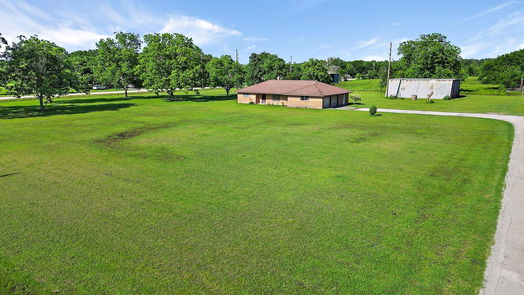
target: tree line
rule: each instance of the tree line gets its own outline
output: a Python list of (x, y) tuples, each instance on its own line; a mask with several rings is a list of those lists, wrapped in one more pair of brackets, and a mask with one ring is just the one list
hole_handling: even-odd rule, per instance
[[(19, 36), (17, 41), (10, 44), (0, 35), (0, 86), (15, 96), (34, 95), (38, 98), (41, 110), (57, 96), (65, 94), (72, 90), (88, 93), (97, 85), (123, 89), (126, 98), (129, 87), (145, 88), (156, 93), (165, 92), (172, 101), (177, 89), (195, 90), (206, 87), (223, 87), (228, 95), (232, 88), (255, 84), (269, 79), (315, 80), (327, 83), (333, 83), (333, 74), (338, 74), (342, 79), (382, 79), (385, 86), (388, 65), (388, 61), (365, 61), (361, 60), (347, 61), (334, 57), (323, 60), (312, 58), (302, 63), (289, 63), (277, 55), (266, 52), (250, 54), (248, 63), (244, 65), (226, 55), (215, 57), (205, 53), (190, 38), (178, 33), (147, 34), (141, 38), (138, 34), (118, 32), (111, 38), (101, 39), (93, 50), (83, 50), (69, 53), (63, 48), (49, 41), (34, 37)], [(505, 87), (517, 87), (524, 72), (524, 49), (492, 59), (480, 60), (462, 59), (460, 48), (450, 43), (444, 35), (435, 33), (421, 36), (417, 39), (403, 42), (398, 47), (399, 60), (392, 62), (391, 77), (416, 78), (463, 78), (478, 75), (483, 83), (499, 84)]]

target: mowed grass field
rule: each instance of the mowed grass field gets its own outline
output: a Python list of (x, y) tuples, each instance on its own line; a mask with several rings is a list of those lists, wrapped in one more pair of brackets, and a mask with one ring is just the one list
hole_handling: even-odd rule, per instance
[(366, 80), (358, 80), (342, 82), (337, 85), (350, 90), (357, 95), (361, 96), (362, 100), (360, 103), (349, 105), (355, 107), (368, 107), (375, 105), (378, 109), (382, 108), (416, 110), (479, 113), (487, 113), (524, 116), (524, 97), (517, 93), (511, 93), (511, 95), (501, 95), (497, 85), (481, 84), (475, 76), (461, 83), (461, 93), (462, 97), (450, 100), (433, 99), (433, 103), (428, 103), (424, 97), (417, 100), (405, 99), (393, 99), (385, 98), (385, 89), (380, 89), (380, 79)]
[(43, 116), (38, 115), (36, 101), (0, 102), (0, 293), (126, 294), (477, 294), (482, 284), (485, 265), (494, 234), (513, 131), (509, 123), (482, 119), (386, 114), (374, 118), (363, 112), (299, 109), (271, 106), (241, 105), (220, 90), (206, 90), (202, 96), (182, 96), (180, 101), (168, 102), (149, 94), (133, 94), (128, 101), (117, 95), (77, 97), (55, 101)]

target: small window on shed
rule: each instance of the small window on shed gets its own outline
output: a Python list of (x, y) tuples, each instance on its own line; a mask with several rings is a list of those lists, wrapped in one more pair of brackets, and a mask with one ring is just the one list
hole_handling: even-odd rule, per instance
[(252, 95), (244, 93), (243, 96), (244, 98), (248, 98)]
[(301, 96), (301, 100), (304, 101), (308, 101), (309, 100), (309, 96)]
[(275, 100), (280, 100), (280, 96), (278, 95), (272, 95), (272, 99)]

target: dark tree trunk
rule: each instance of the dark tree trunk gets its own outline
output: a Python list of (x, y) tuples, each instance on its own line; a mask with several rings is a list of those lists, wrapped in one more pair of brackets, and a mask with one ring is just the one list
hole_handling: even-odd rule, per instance
[(44, 97), (42, 96), (38, 96), (40, 108), (40, 110), (42, 113), (45, 109), (44, 108)]
[(175, 90), (171, 89), (167, 89), (166, 91), (169, 96), (168, 101), (174, 101), (175, 99)]
[(229, 97), (230, 87), (225, 87), (227, 97), (228, 95)]
[(129, 98), (128, 97), (128, 87), (126, 86), (124, 87), (125, 95), (125, 99)]

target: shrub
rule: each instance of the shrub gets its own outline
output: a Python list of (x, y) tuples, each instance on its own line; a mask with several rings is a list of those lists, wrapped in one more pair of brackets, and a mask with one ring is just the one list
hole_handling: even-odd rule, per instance
[(354, 102), (355, 103), (359, 102), (361, 101), (361, 97), (358, 95), (350, 95), (350, 100), (351, 98)]
[(369, 110), (371, 116), (375, 116), (375, 115), (377, 112), (377, 107), (375, 106), (371, 106)]
[(426, 103), (434, 103), (434, 100), (432, 99), (428, 99), (430, 100), (426, 101)]
[(443, 100), (450, 100), (450, 96), (448, 95), (447, 95), (443, 97)]
[(397, 99), (398, 97), (394, 95), (391, 95), (387, 98), (392, 99)]
[(252, 101), (250, 101), (249, 104), (254, 104), (254, 102)]

